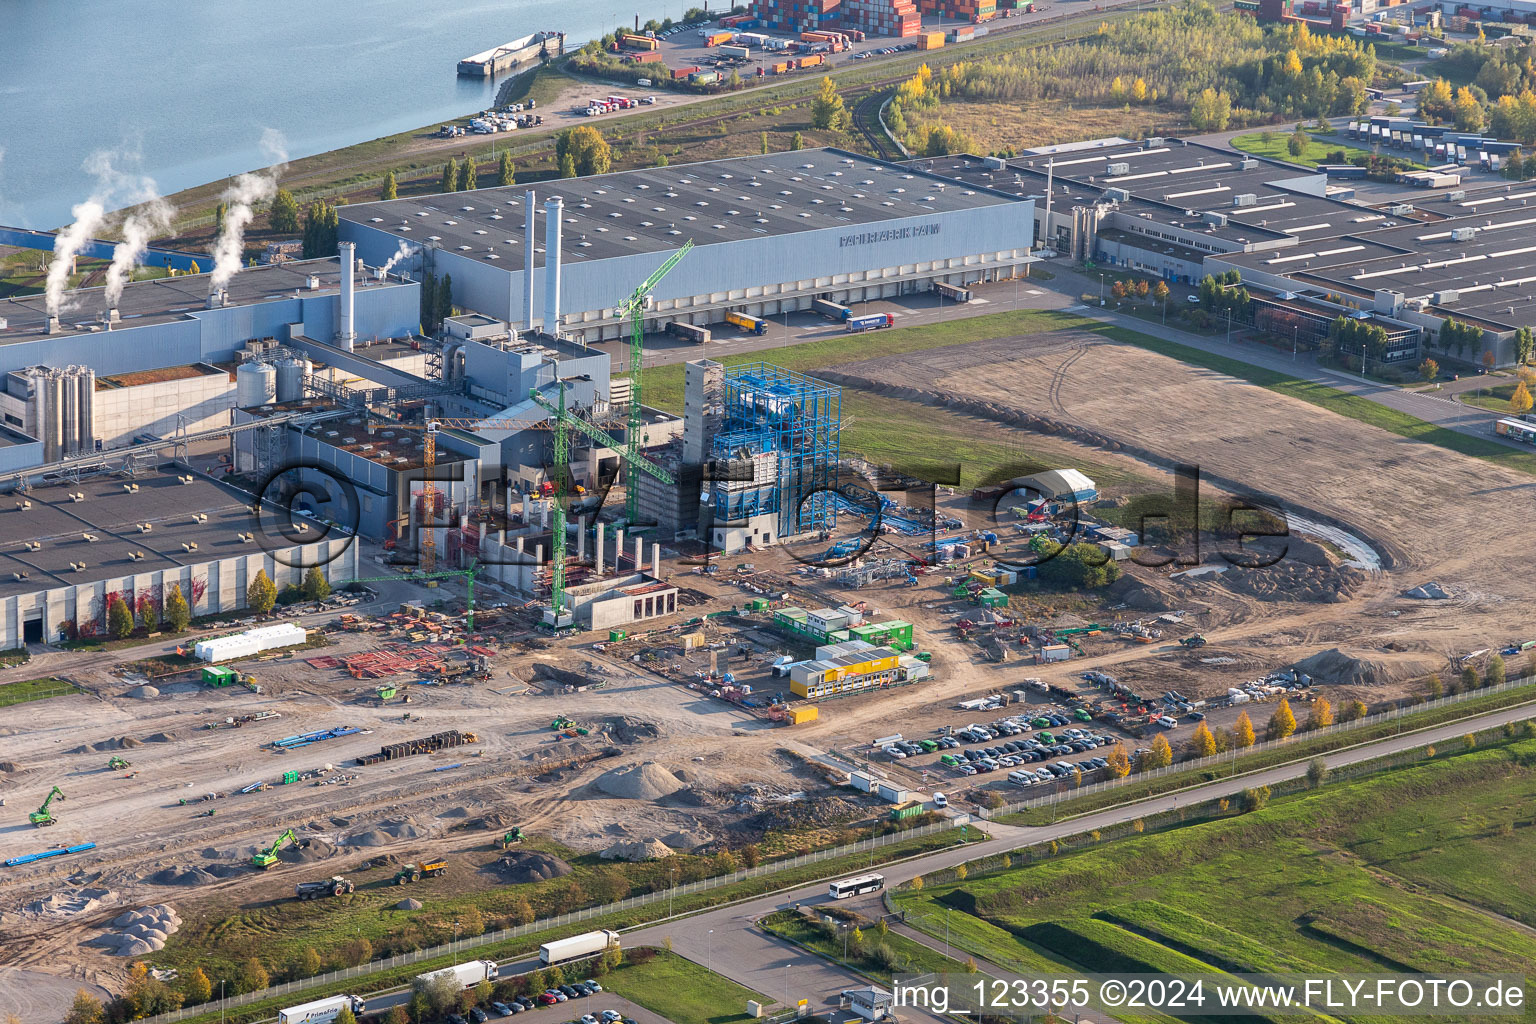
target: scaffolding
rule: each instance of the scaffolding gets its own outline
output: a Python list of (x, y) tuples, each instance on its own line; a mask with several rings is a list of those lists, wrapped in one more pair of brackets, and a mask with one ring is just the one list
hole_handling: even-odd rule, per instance
[(713, 494), (715, 521), (740, 521), (754, 515), (773, 514), (780, 537), (830, 529), (836, 522), (835, 489), (840, 450), (841, 388), (775, 365), (758, 362), (725, 368), (722, 420), (711, 445), (714, 459), (751, 465), (752, 474), (715, 485)]

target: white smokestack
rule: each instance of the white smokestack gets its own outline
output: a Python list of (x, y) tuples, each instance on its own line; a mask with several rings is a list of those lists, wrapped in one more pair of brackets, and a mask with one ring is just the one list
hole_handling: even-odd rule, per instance
[(355, 243), (341, 242), (339, 246), (340, 278), (340, 287), (337, 336), (335, 341), (339, 347), (346, 351), (353, 351), (355, 342), (354, 321), (355, 274), (356, 270)]
[(123, 224), (123, 241), (116, 245), (106, 277), (104, 298), (108, 308), (115, 308), (119, 302), (124, 286), (131, 277), (133, 269), (141, 263), (150, 241), (156, 236), (170, 230), (173, 214), (172, 207), (156, 194), (152, 180), (145, 178), (143, 182), (149, 193), (141, 201), (141, 205), (127, 216)]
[(253, 204), (272, 198), (276, 191), (278, 178), (286, 167), (287, 157), (281, 134), (272, 129), (266, 129), (261, 140), (262, 149), (273, 161), (272, 166), (264, 170), (240, 174), (222, 196), (227, 204), (224, 228), (216, 241), (214, 252), (214, 267), (210, 282), (210, 293), (221, 292), (242, 267), (244, 231), (254, 216)]
[(378, 278), (383, 281), (390, 270), (403, 260), (411, 257), (416, 253), (417, 247), (411, 246), (405, 241), (401, 240), (396, 251), (378, 271)]
[(553, 337), (558, 337), (560, 328), (560, 293), (561, 259), (560, 255), (563, 214), (563, 200), (559, 197), (553, 197), (545, 202), (546, 227), (545, 236), (545, 271), (544, 332)]
[(536, 190), (528, 189), (525, 194), (526, 215), (525, 220), (525, 247), (524, 292), (526, 330), (531, 333), (535, 328), (535, 307), (534, 265), (536, 254)]

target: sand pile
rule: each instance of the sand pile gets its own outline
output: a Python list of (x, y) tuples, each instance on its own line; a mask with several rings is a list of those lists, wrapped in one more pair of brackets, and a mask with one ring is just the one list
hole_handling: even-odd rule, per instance
[(106, 947), (109, 954), (126, 957), (143, 955), (163, 948), (167, 938), (179, 929), (182, 920), (171, 905), (162, 904), (125, 913), (112, 921), (114, 930), (103, 935), (91, 943)]
[(158, 688), (148, 684), (142, 684), (127, 691), (126, 696), (137, 698), (150, 698), (159, 696), (160, 692)]
[(608, 795), (623, 798), (646, 800), (660, 800), (672, 795), (685, 788), (685, 784), (671, 772), (655, 762), (645, 762), (638, 765), (627, 766), (613, 769), (599, 777), (596, 782), (597, 788)]
[(661, 841), (674, 850), (690, 852), (715, 841), (714, 835), (702, 827), (681, 829), (663, 837)]
[(6, 761), (0, 761), (0, 772), (5, 774), (17, 772), (21, 770), (20, 766), (14, 762)]
[(449, 809), (441, 813), (440, 817), (447, 818), (467, 818), (471, 816), (472, 812), (468, 807), (460, 806)]
[(159, 743), (174, 742), (177, 738), (174, 733), (158, 732), (145, 738), (145, 742), (150, 743)]
[(499, 860), (488, 866), (488, 870), (494, 871), (501, 881), (511, 884), (526, 884), (564, 876), (572, 871), (571, 866), (560, 858), (546, 853), (531, 851), (519, 851), (503, 855)]
[(409, 818), (398, 818), (384, 822), (374, 828), (350, 835), (343, 841), (343, 845), (367, 847), (387, 845), (402, 839), (412, 839), (424, 837), (429, 834), (427, 830), (420, 827)]
[(124, 736), (109, 739), (92, 744), (81, 745), (72, 749), (67, 753), (76, 754), (95, 753), (128, 749), (132, 749), (143, 745), (140, 742), (130, 737)]
[(423, 905), (421, 901), (412, 898), (408, 898), (401, 901), (395, 905), (395, 909), (402, 910), (418, 910), (422, 909)]
[(161, 870), (143, 878), (144, 882), (156, 885), (185, 887), (211, 884), (218, 880), (219, 876), (201, 866), (183, 867), (172, 866)]
[(616, 843), (601, 852), (600, 856), (604, 859), (636, 862), (660, 859), (673, 855), (672, 849), (657, 839), (647, 839), (639, 841)]
[(65, 917), (91, 912), (103, 906), (115, 903), (119, 898), (118, 893), (109, 889), (86, 888), (71, 892), (65, 891), (52, 893), (45, 897), (27, 902), (23, 907), (24, 913), (44, 917)]
[(1309, 676), (1318, 683), (1369, 686), (1383, 685), (1428, 674), (1443, 666), (1443, 659), (1431, 654), (1420, 652), (1389, 652), (1333, 648), (1317, 653), (1294, 664), (1295, 670)]

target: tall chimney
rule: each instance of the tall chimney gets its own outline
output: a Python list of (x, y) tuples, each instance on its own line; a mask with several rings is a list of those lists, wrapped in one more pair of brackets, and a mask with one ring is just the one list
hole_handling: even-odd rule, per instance
[(563, 200), (559, 197), (553, 197), (545, 202), (546, 227), (545, 236), (545, 296), (543, 312), (544, 332), (552, 337), (559, 337), (560, 322), (561, 237), (563, 217)]
[(536, 254), (536, 192), (532, 189), (527, 189), (525, 196), (526, 217), (525, 232), (524, 282), (524, 316), (526, 330), (531, 334), (535, 328), (535, 298), (534, 269)]
[(338, 321), (336, 340), (338, 347), (348, 352), (353, 351), (355, 342), (354, 319), (355, 271), (356, 266), (355, 243), (343, 242), (339, 244), (340, 286)]

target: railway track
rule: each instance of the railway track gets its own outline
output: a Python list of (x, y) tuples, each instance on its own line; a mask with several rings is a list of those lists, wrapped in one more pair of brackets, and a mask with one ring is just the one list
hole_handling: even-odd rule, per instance
[(886, 134), (881, 124), (879, 115), (886, 96), (886, 88), (877, 88), (867, 93), (854, 104), (851, 115), (854, 126), (867, 142), (873, 154), (880, 159), (889, 160), (902, 159), (902, 155)]

